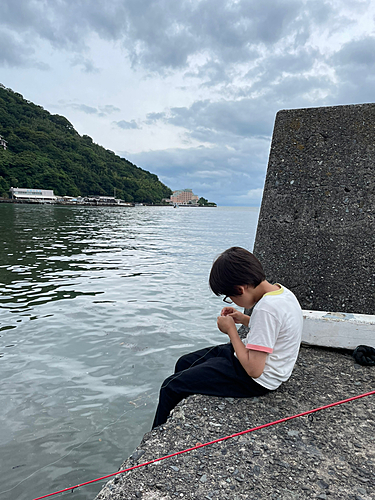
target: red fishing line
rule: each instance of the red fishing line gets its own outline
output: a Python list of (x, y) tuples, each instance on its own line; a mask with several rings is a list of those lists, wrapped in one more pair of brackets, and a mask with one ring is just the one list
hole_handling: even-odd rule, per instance
[(224, 437), (202, 444), (165, 456), (140, 464), (128, 468), (108, 475), (58, 491), (33, 499), (34, 500), (39, 500), (65, 492), (72, 491), (77, 488), (115, 476), (147, 465), (188, 452), (210, 445), (252, 432), (291, 420), (300, 417), (308, 415), (313, 413), (355, 400), (371, 395), (375, 395), (375, 390), (370, 392), (359, 395), (343, 400), (323, 406), (291, 416), (287, 417), (265, 424), (243, 431)]

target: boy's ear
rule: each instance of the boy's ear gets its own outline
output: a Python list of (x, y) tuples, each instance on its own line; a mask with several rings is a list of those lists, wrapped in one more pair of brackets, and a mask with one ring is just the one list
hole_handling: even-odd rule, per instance
[(245, 286), (236, 286), (237, 294), (239, 296), (243, 294), (245, 290)]

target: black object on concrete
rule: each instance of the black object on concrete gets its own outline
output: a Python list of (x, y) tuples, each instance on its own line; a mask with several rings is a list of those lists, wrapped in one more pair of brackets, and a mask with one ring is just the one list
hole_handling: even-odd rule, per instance
[(354, 349), (353, 356), (357, 363), (364, 366), (375, 366), (375, 348), (374, 348), (370, 346), (360, 345), (355, 350)]
[(279, 111), (276, 118), (254, 251), (264, 266), (268, 281), (278, 281), (288, 287), (297, 295), (303, 309), (375, 314), (375, 104), (355, 105)]

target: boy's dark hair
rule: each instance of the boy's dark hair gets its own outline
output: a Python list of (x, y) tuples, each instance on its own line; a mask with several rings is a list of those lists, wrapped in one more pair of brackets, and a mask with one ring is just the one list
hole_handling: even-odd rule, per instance
[(252, 253), (241, 247), (231, 247), (218, 256), (213, 263), (209, 279), (209, 284), (211, 289), (215, 295), (239, 296), (239, 286), (252, 285), (255, 289), (265, 278), (265, 274), (261, 264), (257, 258)]

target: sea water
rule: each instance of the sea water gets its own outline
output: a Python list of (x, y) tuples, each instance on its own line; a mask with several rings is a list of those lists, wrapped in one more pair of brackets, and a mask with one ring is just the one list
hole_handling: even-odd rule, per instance
[[(222, 299), (213, 295), (208, 286), (208, 277), (213, 259), (229, 246), (242, 246), (252, 251), (259, 209), (247, 207), (190, 208), (184, 207), (72, 207), (40, 205), (4, 205), (0, 207), (0, 420), (0, 500), (28, 500), (115, 472), (138, 445), (143, 436), (151, 427), (161, 382), (172, 372), (176, 359), (186, 352), (227, 341), (227, 337), (216, 328), (216, 319), (223, 305)], [(74, 490), (74, 500), (92, 500), (103, 485), (103, 481)]]

